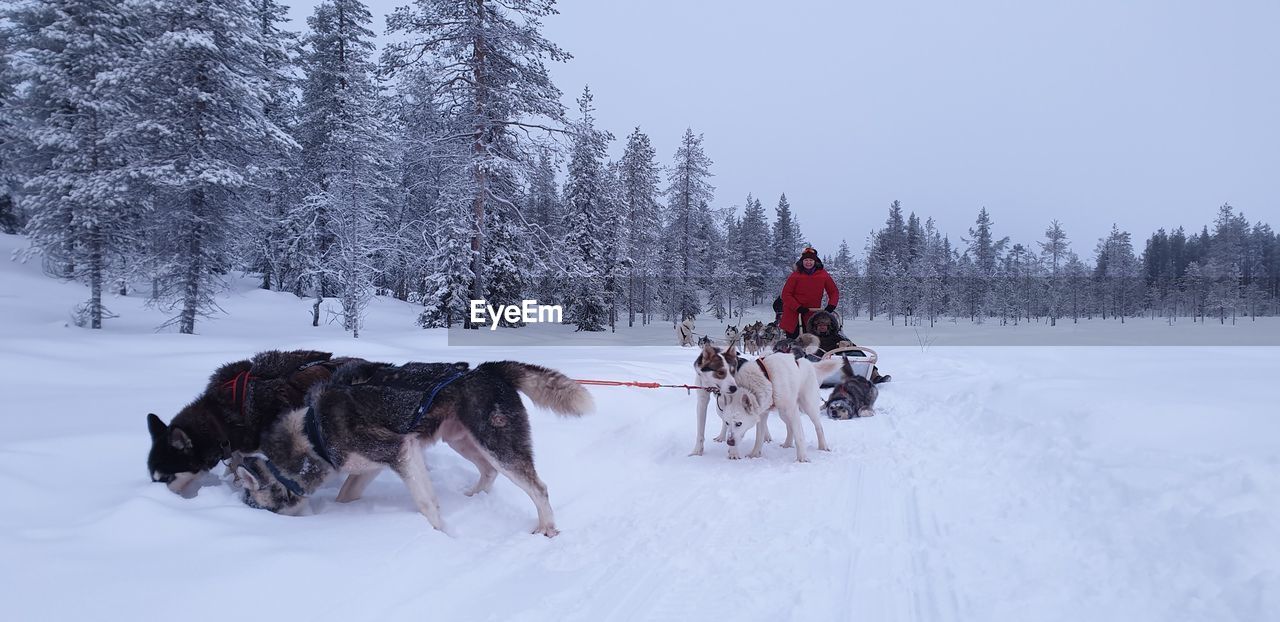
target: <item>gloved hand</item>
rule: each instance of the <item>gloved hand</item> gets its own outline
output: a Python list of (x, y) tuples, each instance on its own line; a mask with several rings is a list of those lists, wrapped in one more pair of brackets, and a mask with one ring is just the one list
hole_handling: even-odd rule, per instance
[(804, 314), (808, 314), (811, 310), (807, 307), (802, 306), (797, 308), (797, 312), (803, 315)]
[(825, 311), (829, 313), (833, 313), (836, 311), (836, 307), (833, 305), (828, 305), (825, 307)]

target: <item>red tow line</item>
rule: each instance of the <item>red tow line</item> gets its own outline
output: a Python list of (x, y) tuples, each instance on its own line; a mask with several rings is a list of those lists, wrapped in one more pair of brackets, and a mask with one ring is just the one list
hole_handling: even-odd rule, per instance
[(662, 384), (655, 382), (624, 381), (582, 379), (573, 379), (578, 383), (586, 385), (607, 386), (627, 386), (643, 388), (683, 388), (688, 391), (693, 390), (705, 390), (713, 392), (718, 390), (714, 387), (705, 387), (696, 385), (676, 384)]

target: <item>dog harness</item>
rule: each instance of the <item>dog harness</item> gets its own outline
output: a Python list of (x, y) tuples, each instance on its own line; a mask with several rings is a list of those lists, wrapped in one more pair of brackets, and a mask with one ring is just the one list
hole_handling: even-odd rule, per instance
[(245, 412), (246, 406), (247, 390), (249, 382), (254, 379), (249, 369), (241, 372), (226, 382), (222, 384), (222, 388), (231, 390), (232, 403), (239, 409), (242, 420), (247, 418)]
[(758, 365), (767, 380), (771, 381), (771, 379), (767, 368), (763, 362), (763, 358), (758, 358), (754, 360)]
[(319, 419), (313, 406), (308, 408), (304, 416), (304, 430), (308, 440), (319, 456), (328, 463), (336, 468), (336, 463), (331, 454), (320, 423)]
[(303, 488), (298, 482), (287, 476), (269, 459), (262, 459), (268, 470), (276, 480), (280, 483), (291, 493), (297, 496), (302, 497), (307, 496)]
[(426, 394), (416, 410), (415, 414), (408, 427), (399, 433), (407, 434), (415, 430), (422, 420), (430, 410), (437, 395), (447, 386), (465, 375), (470, 374), (473, 370), (468, 370), (464, 371), (457, 371), (437, 384), (431, 391)]

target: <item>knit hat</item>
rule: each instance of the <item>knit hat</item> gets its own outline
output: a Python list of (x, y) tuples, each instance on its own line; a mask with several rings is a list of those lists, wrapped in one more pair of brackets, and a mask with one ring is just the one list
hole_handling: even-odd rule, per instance
[(807, 258), (817, 260), (819, 259), (817, 251), (811, 247), (806, 247), (802, 253), (800, 257), (801, 261)]

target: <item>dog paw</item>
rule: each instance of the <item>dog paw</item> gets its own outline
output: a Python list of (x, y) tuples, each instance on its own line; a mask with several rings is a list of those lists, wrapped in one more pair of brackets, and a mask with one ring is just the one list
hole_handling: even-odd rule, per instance
[(548, 525), (544, 526), (540, 526), (533, 531), (532, 534), (540, 534), (545, 536), (548, 538), (552, 538), (560, 533), (554, 525)]
[(688, 456), (702, 456), (704, 452), (703, 447), (699, 446), (689, 453)]
[(717, 436), (712, 439), (715, 442), (724, 442), (725, 440), (725, 435), (722, 434)]
[(753, 451), (748, 454), (749, 459), (750, 458), (758, 458), (762, 456), (762, 453), (759, 451)]
[(737, 448), (732, 448), (727, 454), (729, 459), (733, 460), (737, 460), (741, 457), (736, 449)]
[(791, 448), (795, 445), (790, 441), (786, 441), (779, 447), (784, 448)]
[(797, 458), (797, 462), (800, 463), (807, 463), (811, 462), (809, 458), (806, 456), (802, 456)]

